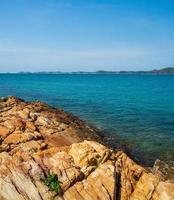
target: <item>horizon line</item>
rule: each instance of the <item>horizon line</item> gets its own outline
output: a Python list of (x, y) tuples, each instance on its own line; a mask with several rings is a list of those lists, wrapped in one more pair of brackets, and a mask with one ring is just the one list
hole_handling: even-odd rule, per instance
[(100, 69), (102, 70), (90, 71), (81, 71), (83, 70), (75, 71), (26, 71), (10, 72), (0, 72), (0, 74), (29, 74), (50, 73), (64, 74), (81, 73), (92, 73), (90, 74), (95, 73), (93, 74), (98, 73), (151, 73), (164, 71), (164, 72), (168, 70), (172, 70), (173, 74), (174, 72), (174, 67), (166, 67), (158, 69), (154, 68), (151, 70), (120, 70), (116, 71), (110, 70), (104, 70)]

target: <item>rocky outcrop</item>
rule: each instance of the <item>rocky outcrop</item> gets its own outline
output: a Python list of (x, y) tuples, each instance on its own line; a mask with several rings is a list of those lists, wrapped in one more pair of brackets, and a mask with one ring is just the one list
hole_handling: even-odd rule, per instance
[[(40, 102), (32, 103), (27, 103), (19, 99), (13, 97), (9, 97), (0, 101), (0, 196), (0, 200), (90, 200), (174, 200), (174, 181), (171, 180), (173, 171), (166, 166), (162, 167), (164, 163), (157, 161), (153, 170), (150, 171), (138, 165), (123, 152), (119, 151), (116, 152), (99, 143), (100, 138), (93, 129), (77, 118), (70, 115), (61, 110), (52, 108)], [(165, 175), (170, 173), (170, 177)], [(160, 170), (161, 166), (163, 170)]]

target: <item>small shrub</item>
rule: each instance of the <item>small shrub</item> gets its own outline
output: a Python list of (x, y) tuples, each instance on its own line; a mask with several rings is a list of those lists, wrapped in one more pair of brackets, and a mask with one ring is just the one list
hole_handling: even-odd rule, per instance
[(53, 174), (49, 173), (45, 179), (43, 180), (45, 185), (49, 188), (50, 191), (55, 191), (57, 195), (61, 195), (62, 194), (62, 190), (60, 185), (60, 181), (59, 183), (57, 175), (52, 173)]

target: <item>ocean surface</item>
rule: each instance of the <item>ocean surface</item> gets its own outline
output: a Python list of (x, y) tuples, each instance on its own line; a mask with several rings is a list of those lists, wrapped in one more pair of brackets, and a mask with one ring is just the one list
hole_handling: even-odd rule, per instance
[(144, 159), (145, 163), (151, 164), (158, 158), (170, 162), (174, 161), (174, 75), (104, 75), (72, 74), (0, 74), (0, 96), (14, 95), (29, 101), (38, 100), (43, 101), (55, 107), (60, 107), (66, 111), (78, 116), (90, 123), (96, 126), (105, 132), (114, 134), (115, 138), (115, 142), (127, 147), (131, 152), (131, 154), (139, 160)]

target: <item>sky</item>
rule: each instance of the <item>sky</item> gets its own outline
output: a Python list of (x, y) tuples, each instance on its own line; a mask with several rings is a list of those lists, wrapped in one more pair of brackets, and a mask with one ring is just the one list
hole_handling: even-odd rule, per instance
[(0, 72), (13, 72), (28, 71), (32, 72), (39, 71), (64, 71), (68, 72), (75, 71), (88, 71), (107, 70), (111, 71), (128, 70), (148, 70), (174, 66), (174, 0), (0, 0)]

